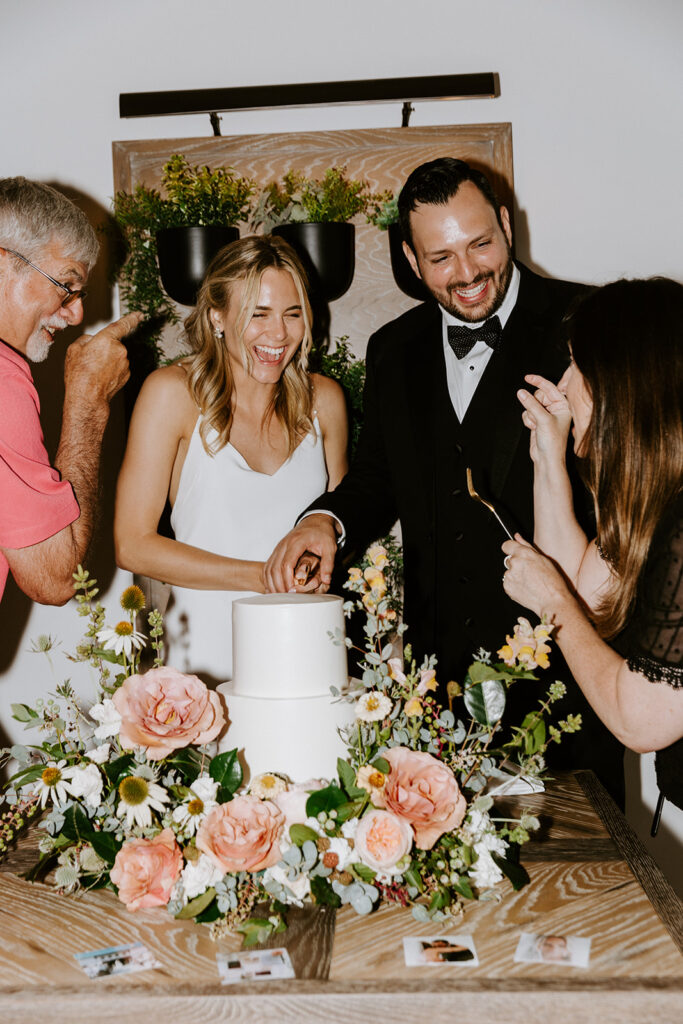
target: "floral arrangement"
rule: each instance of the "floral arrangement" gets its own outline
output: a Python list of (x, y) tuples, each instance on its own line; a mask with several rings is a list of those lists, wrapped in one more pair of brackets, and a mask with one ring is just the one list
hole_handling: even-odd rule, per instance
[[(460, 914), (465, 901), (488, 897), (505, 874), (517, 889), (528, 879), (516, 855), (539, 821), (528, 811), (515, 820), (495, 816), (488, 785), (504, 776), (507, 763), (533, 776), (542, 772), (545, 747), (581, 725), (575, 718), (546, 727), (546, 715), (565, 688), (555, 682), (507, 743), (493, 747), (509, 686), (547, 664), (551, 627), (521, 621), (499, 652), (501, 663), (480, 651), (461, 687), (449, 683), (449, 699), (461, 701), (470, 717), (467, 724), (437, 704), (435, 659), (416, 665), (409, 646), (398, 652), (404, 626), (398, 622), (396, 577), (384, 546), (371, 546), (361, 565), (350, 570), (348, 612), (363, 609), (366, 646), (354, 702), (355, 724), (347, 728), (348, 756), (338, 761), (338, 779), (295, 783), (274, 772), (255, 777), (245, 791), (236, 750), (217, 753), (215, 742), (226, 726), (220, 698), (197, 678), (163, 666), (162, 617), (154, 610), (148, 618), (153, 667), (142, 673), (139, 662), (146, 642), (136, 620), (145, 607), (142, 592), (133, 585), (120, 598), (126, 617), (113, 628), (106, 627), (94, 580), (82, 569), (74, 576), (79, 610), (88, 620), (86, 635), (73, 660), (90, 661), (99, 675), (97, 703), (84, 707), (67, 681), (57, 687), (56, 699), (12, 706), (14, 717), (39, 734), (39, 741), (2, 751), (20, 764), (4, 795), (8, 806), (0, 821), (0, 850), (29, 818), (43, 810), (41, 859), (29, 878), (54, 868), (54, 883), (64, 893), (104, 886), (115, 889), (128, 910), (164, 905), (174, 916), (211, 924), (214, 934), (242, 931), (246, 946), (284, 929), (287, 905), (308, 901), (337, 907), (347, 903), (363, 915), (385, 900), (409, 906), (417, 920), (440, 920)], [(53, 641), (43, 637), (36, 648), (49, 654)]]

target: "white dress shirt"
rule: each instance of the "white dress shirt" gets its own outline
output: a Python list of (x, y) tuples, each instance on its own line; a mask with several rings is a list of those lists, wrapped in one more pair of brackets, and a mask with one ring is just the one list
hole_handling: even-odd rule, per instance
[[(483, 341), (477, 341), (468, 354), (461, 359), (457, 358), (448, 341), (447, 330), (449, 325), (463, 326), (469, 329), (475, 329), (482, 326), (485, 321), (471, 323), (459, 319), (440, 307), (442, 315), (442, 332), (448, 391), (455, 412), (461, 423), (490, 358), (494, 350)], [(520, 272), (514, 264), (509, 286), (502, 304), (496, 314), (503, 329), (517, 301), (520, 279)]]

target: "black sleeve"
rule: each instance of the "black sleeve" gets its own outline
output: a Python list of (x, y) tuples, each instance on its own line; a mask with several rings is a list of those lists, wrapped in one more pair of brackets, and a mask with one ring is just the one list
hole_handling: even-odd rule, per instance
[(665, 683), (677, 688), (683, 687), (683, 499), (680, 495), (664, 517), (655, 533), (645, 569), (639, 586), (634, 616), (624, 632), (624, 651), (629, 669), (642, 673), (650, 682)]
[(373, 337), (369, 342), (366, 363), (366, 376), (363, 404), (363, 422), (355, 456), (348, 472), (334, 491), (320, 496), (309, 508), (328, 511), (338, 517), (347, 532), (347, 546), (363, 547), (390, 531), (398, 516), (394, 486), (385, 444), (385, 427), (383, 408), (386, 397), (380, 385), (381, 370), (378, 364), (378, 340)]

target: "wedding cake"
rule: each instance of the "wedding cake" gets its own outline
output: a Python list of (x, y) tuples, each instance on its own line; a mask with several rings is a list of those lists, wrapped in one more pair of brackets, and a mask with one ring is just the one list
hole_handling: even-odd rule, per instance
[(348, 686), (346, 648), (344, 643), (335, 643), (330, 635), (344, 637), (343, 599), (334, 595), (269, 594), (235, 600), (233, 604), (233, 678), (217, 687), (227, 706), (229, 727), (220, 744), (220, 751), (238, 749), (246, 780), (264, 772), (283, 774), (295, 782), (335, 777), (337, 758), (346, 754), (346, 748), (336, 730), (355, 721), (352, 706), (331, 696), (330, 685), (344, 694)]

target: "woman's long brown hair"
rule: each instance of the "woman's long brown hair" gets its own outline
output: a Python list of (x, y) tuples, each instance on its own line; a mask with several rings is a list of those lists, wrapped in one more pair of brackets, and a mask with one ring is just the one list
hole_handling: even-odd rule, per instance
[(589, 293), (566, 323), (574, 362), (584, 378), (593, 403), (592, 417), (579, 453), (581, 470), (594, 499), (597, 519), (597, 543), (612, 571), (612, 580), (593, 618), (600, 635), (610, 639), (624, 628), (635, 601), (638, 584), (658, 522), (683, 485), (683, 285), (661, 277), (646, 280), (620, 280)]

